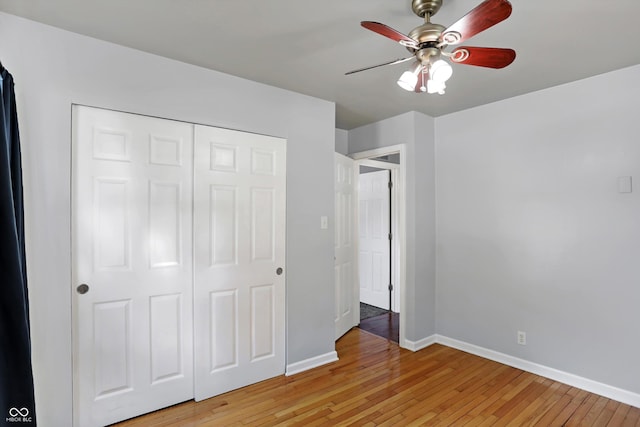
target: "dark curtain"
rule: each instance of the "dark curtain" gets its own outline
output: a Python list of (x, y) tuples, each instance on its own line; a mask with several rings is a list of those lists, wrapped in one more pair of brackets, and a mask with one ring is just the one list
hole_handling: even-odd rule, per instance
[(0, 356), (0, 425), (36, 425), (31, 353), (24, 232), (23, 195), (20, 145), (13, 78), (0, 62), (1, 91), (0, 116)]

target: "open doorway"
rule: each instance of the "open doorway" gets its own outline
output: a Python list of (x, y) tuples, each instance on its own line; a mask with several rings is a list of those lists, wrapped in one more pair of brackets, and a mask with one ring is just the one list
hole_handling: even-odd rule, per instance
[(358, 153), (352, 155), (359, 170), (358, 179), (358, 272), (359, 280), (360, 328), (398, 343), (403, 347), (404, 341), (403, 309), (404, 273), (404, 261), (402, 256), (404, 251), (404, 166), (402, 161), (404, 156), (404, 147), (400, 145)]
[(393, 276), (394, 270), (393, 241), (394, 229), (393, 194), (393, 170), (399, 167), (399, 154), (375, 157), (359, 165), (358, 196), (359, 215), (358, 230), (360, 294), (360, 328), (395, 342), (399, 340), (399, 315), (400, 309), (397, 299), (399, 287), (394, 284)]

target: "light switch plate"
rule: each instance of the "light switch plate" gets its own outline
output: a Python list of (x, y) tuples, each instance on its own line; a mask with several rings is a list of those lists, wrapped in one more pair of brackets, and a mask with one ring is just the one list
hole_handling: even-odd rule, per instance
[(321, 229), (328, 229), (328, 217), (326, 216), (321, 216), (321, 218), (320, 225)]
[(632, 191), (632, 177), (630, 176), (620, 176), (622, 177), (618, 177), (618, 192), (621, 193), (631, 193)]

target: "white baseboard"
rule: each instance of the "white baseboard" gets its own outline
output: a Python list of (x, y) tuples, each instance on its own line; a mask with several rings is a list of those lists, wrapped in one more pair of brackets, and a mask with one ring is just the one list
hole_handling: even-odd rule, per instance
[(402, 347), (415, 352), (425, 348), (436, 343), (437, 335), (432, 335), (417, 341), (412, 341), (405, 339)]
[(578, 388), (636, 407), (640, 407), (640, 394), (632, 392), (582, 377), (515, 357), (502, 353), (457, 340), (439, 335), (435, 335), (424, 340), (429, 340), (433, 339), (437, 343), (485, 358), (563, 383)]
[(339, 361), (336, 350), (328, 353), (310, 358), (305, 360), (286, 365), (285, 375), (289, 376), (324, 365), (332, 362)]

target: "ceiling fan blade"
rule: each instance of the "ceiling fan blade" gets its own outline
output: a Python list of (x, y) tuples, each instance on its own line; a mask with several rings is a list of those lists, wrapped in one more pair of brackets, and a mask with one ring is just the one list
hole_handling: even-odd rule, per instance
[(458, 44), (493, 26), (509, 17), (512, 10), (512, 6), (508, 0), (486, 0), (472, 10), (459, 20), (444, 31), (440, 37), (440, 41), (449, 45)]
[(362, 68), (350, 71), (346, 73), (344, 75), (348, 75), (371, 69), (388, 65), (392, 65), (404, 62), (411, 60), (415, 58), (416, 57), (413, 56), (409, 57), (395, 60), (380, 64)]
[(455, 63), (498, 69), (503, 68), (511, 64), (515, 59), (516, 53), (513, 49), (501, 48), (473, 47), (464, 46), (456, 49), (452, 52), (451, 61)]
[(364, 28), (368, 29), (393, 40), (397, 42), (406, 47), (410, 47), (417, 48), (418, 44), (416, 41), (404, 34), (384, 24), (376, 22), (370, 21), (362, 21), (361, 24)]

